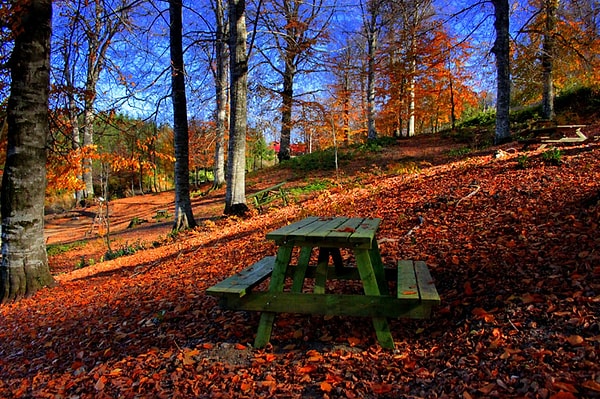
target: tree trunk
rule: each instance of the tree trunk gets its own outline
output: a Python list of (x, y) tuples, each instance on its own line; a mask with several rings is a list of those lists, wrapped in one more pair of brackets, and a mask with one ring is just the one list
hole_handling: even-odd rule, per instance
[(293, 86), (293, 82), (295, 74), (295, 68), (293, 64), (293, 53), (287, 57), (283, 77), (283, 86), (281, 94), (282, 98), (282, 110), (280, 146), (278, 154), (279, 162), (290, 159), (291, 155), (290, 149), (291, 137), (292, 114), (293, 98), (294, 89)]
[(231, 101), (230, 124), (230, 133), (228, 149), (227, 172), (227, 186), (224, 213), (232, 215), (244, 215), (248, 210), (245, 197), (245, 162), (247, 115), (247, 89), (248, 57), (246, 49), (246, 43), (247, 35), (245, 17), (245, 0), (229, 0), (229, 18), (230, 34), (229, 39), (230, 61), (230, 91)]
[(541, 60), (543, 87), (542, 109), (543, 119), (551, 120), (555, 117), (554, 104), (553, 67), (553, 63), (555, 48), (555, 44), (556, 14), (560, 0), (545, 0), (543, 6), (545, 9), (545, 24)]
[[(84, 99), (83, 147), (89, 147), (94, 145), (94, 132), (95, 112), (94, 107), (97, 94), (97, 85), (102, 71), (106, 64), (106, 54), (113, 38), (127, 20), (127, 6), (118, 13), (106, 8), (105, 2), (98, 0), (93, 0), (94, 14), (93, 20), (82, 19), (85, 26), (85, 36), (88, 42), (87, 66)], [(83, 159), (83, 178), (86, 188), (86, 197), (91, 199), (94, 195), (92, 158), (88, 156)]]
[[(93, 146), (94, 141), (93, 134), (95, 117), (93, 109), (93, 99), (87, 99), (88, 95), (93, 95), (95, 98), (95, 94), (86, 93), (86, 99), (84, 102), (84, 107), (83, 146), (89, 151), (90, 147)], [(94, 197), (93, 172), (92, 158), (85, 156), (82, 161), (82, 173), (83, 181), (85, 185), (84, 196), (87, 199)]]
[(216, 139), (213, 171), (214, 175), (213, 188), (221, 187), (225, 182), (225, 159), (224, 154), (227, 108), (227, 55), (226, 40), (227, 32), (223, 4), (223, 0), (215, 0), (215, 14), (217, 27), (216, 52), (216, 74), (215, 78), (217, 110), (216, 131)]
[(185, 89), (184, 62), (183, 57), (182, 34), (182, 0), (169, 0), (170, 26), (170, 41), (172, 98), (174, 121), (175, 180), (175, 218), (173, 230), (181, 230), (195, 227), (196, 223), (193, 214), (189, 192), (189, 139), (187, 115), (187, 103)]
[(408, 117), (407, 136), (411, 137), (415, 136), (415, 102), (416, 98), (415, 93), (415, 81), (416, 67), (416, 63), (414, 51), (416, 50), (414, 45), (411, 46), (412, 50), (411, 51), (413, 59), (411, 60), (411, 64), (409, 80), (409, 96), (408, 113)]
[(495, 55), (497, 71), (497, 93), (495, 143), (499, 144), (510, 140), (510, 122), (509, 118), (510, 104), (510, 92), (511, 88), (510, 75), (510, 58), (509, 35), (509, 7), (508, 0), (492, 0), (495, 11), (495, 20), (494, 25), (496, 32), (496, 38), (492, 51)]
[(12, 25), (15, 40), (11, 63), (11, 93), (7, 108), (8, 130), (7, 157), (3, 175), (1, 197), (2, 235), (0, 273), (0, 302), (5, 302), (31, 295), (41, 288), (55, 284), (48, 266), (43, 230), (44, 224), (44, 204), (46, 180), (46, 145), (49, 132), (48, 110), (50, 41), (52, 8), (50, 0), (32, 0), (19, 6)]
[(456, 102), (454, 92), (453, 82), (453, 78), (451, 74), (450, 73), (449, 80), (450, 99), (451, 111), (451, 127), (452, 131), (455, 131), (457, 118), (456, 117)]
[(377, 133), (375, 123), (375, 55), (377, 48), (378, 41), (377, 18), (377, 11), (372, 3), (369, 3), (368, 10), (370, 19), (366, 22), (367, 48), (367, 81), (366, 94), (367, 102), (366, 106), (367, 110), (367, 140), (373, 140), (377, 139)]

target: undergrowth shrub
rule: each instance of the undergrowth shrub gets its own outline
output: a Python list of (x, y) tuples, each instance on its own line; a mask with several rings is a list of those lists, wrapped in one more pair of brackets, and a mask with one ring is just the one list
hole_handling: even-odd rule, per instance
[(460, 148), (452, 149), (447, 152), (448, 155), (452, 157), (458, 157), (463, 156), (468, 154), (472, 151), (471, 148), (467, 147), (462, 147)]
[(82, 248), (88, 243), (85, 241), (77, 241), (69, 243), (59, 243), (47, 245), (46, 251), (48, 256), (52, 256), (61, 254), (69, 251), (73, 249)]
[(132, 244), (126, 243), (117, 249), (115, 250), (109, 250), (105, 253), (103, 257), (103, 261), (115, 259), (124, 256), (135, 254), (137, 251), (145, 249), (145, 247), (140, 241), (136, 241), (136, 242)]
[(394, 174), (402, 175), (403, 174), (417, 174), (421, 172), (421, 168), (416, 162), (412, 161), (404, 161), (402, 162), (392, 163), (388, 165), (388, 172)]
[(291, 188), (289, 191), (291, 195), (296, 196), (307, 194), (314, 192), (325, 190), (331, 187), (332, 183), (326, 180), (312, 180), (308, 184), (304, 186)]
[(555, 147), (552, 148), (542, 153), (542, 159), (547, 163), (553, 165), (558, 166), (562, 164), (562, 156), (563, 154), (561, 150)]
[(522, 154), (517, 157), (517, 159), (518, 167), (521, 169), (525, 169), (529, 167), (530, 165), (530, 159), (527, 155), (523, 154)]
[[(330, 170), (335, 169), (335, 153), (333, 148), (324, 150), (298, 156), (281, 162), (281, 166), (289, 168), (293, 170), (305, 171), (322, 170)], [(338, 152), (338, 161), (350, 159), (351, 155), (346, 152)]]

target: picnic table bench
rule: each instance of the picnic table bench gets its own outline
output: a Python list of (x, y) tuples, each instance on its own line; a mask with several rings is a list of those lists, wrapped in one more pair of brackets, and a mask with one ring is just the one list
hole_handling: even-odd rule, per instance
[[(400, 260), (396, 268), (387, 268), (383, 266), (375, 235), (381, 219), (373, 218), (348, 218), (344, 217), (328, 218), (310, 217), (267, 234), (267, 238), (275, 241), (279, 246), (277, 256), (268, 256), (208, 289), (206, 293), (220, 298), (222, 306), (230, 309), (262, 312), (255, 342), (257, 348), (264, 347), (269, 341), (276, 313), (291, 313), (371, 317), (379, 343), (383, 348), (394, 348), (394, 342), (387, 322), (387, 318), (429, 318), (432, 308), (439, 305), (440, 299), (425, 261)], [(326, 282), (333, 280), (361, 280), (364, 294), (344, 294), (328, 291)], [(345, 265), (340, 251), (343, 247), (353, 251), (357, 267)], [(261, 283), (270, 277), (268, 291), (253, 290)], [(296, 264), (291, 264), (291, 256), (294, 248), (300, 248)], [(310, 264), (312, 252), (316, 247), (317, 253), (316, 264)], [(306, 285), (307, 280), (313, 281), (313, 285)], [(396, 288), (390, 292), (390, 286)]]
[(283, 188), (286, 182), (282, 182), (270, 187), (269, 187), (254, 193), (248, 196), (248, 198), (261, 213), (264, 206), (280, 198), (285, 206), (288, 202), (287, 191)]
[(546, 122), (547, 123), (542, 123), (535, 127), (531, 127), (523, 131), (530, 136), (525, 139), (519, 141), (527, 146), (530, 144), (540, 143), (542, 144), (541, 148), (545, 147), (548, 144), (575, 143), (579, 143), (587, 140), (589, 138), (580, 130), (588, 125), (558, 125)]

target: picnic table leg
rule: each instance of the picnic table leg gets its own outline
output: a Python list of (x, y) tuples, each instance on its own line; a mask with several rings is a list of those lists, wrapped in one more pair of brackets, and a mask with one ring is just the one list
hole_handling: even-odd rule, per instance
[[(373, 265), (371, 259), (372, 255), (375, 259), (377, 256), (370, 254), (370, 250), (362, 249), (355, 249), (355, 254), (357, 266), (363, 284), (363, 288), (366, 295), (382, 295), (379, 286), (376, 269), (378, 269), (377, 265)], [(394, 343), (386, 317), (373, 317), (373, 324), (379, 343), (383, 348), (392, 349), (394, 348)]]
[(327, 270), (329, 262), (330, 250), (329, 248), (320, 248), (318, 258), (317, 268), (316, 272), (314, 289), (314, 293), (320, 294), (324, 294), (325, 290), (327, 275)]
[(343, 259), (339, 248), (331, 248), (330, 251), (331, 256), (336, 270), (336, 272), (341, 273), (344, 269)]
[(389, 286), (387, 281), (385, 277), (385, 273), (383, 264), (377, 243), (374, 239), (372, 247), (369, 251), (369, 255), (373, 268), (379, 289), (382, 295), (389, 295)]
[[(286, 270), (290, 262), (293, 246), (283, 245), (278, 250), (269, 286), (269, 292), (282, 292), (286, 275)], [(263, 312), (260, 319), (254, 346), (257, 348), (263, 348), (269, 342), (275, 317), (275, 312)]]
[(298, 260), (298, 264), (295, 269), (292, 283), (291, 292), (298, 293), (302, 291), (303, 284), (305, 279), (306, 272), (310, 259), (312, 248), (307, 246), (301, 248)]

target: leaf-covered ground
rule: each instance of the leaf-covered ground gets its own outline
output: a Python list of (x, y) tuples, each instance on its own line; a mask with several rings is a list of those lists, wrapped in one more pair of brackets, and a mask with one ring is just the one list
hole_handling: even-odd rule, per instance
[[(563, 148), (562, 165), (554, 167), (542, 158), (543, 149), (527, 152), (528, 165), (524, 169), (521, 147), (505, 148), (507, 156), (495, 158), (493, 149), (456, 158), (431, 150), (441, 139), (425, 137), (405, 141), (342, 167), (342, 173), (319, 176), (335, 183), (331, 188), (309, 195), (291, 205), (244, 219), (220, 219), (222, 191), (193, 199), (201, 227), (172, 239), (167, 236), (171, 224), (151, 220), (157, 209), (170, 209), (172, 197), (156, 195), (113, 202), (113, 246), (136, 247), (137, 253), (100, 263), (103, 244), (97, 237), (49, 259), (59, 285), (22, 301), (0, 307), (0, 398), (234, 398), (269, 397), (286, 398), (465, 398), (496, 397), (533, 398), (599, 398), (600, 388), (600, 141)], [(385, 263), (391, 266), (400, 258), (427, 260), (443, 303), (428, 320), (394, 320), (390, 322), (397, 348), (392, 351), (379, 348), (369, 319), (291, 315), (278, 315), (269, 347), (263, 350), (252, 349), (258, 314), (221, 310), (215, 299), (204, 294), (205, 289), (277, 249), (263, 238), (267, 232), (308, 215), (381, 217), (383, 221), (378, 236)], [(61, 223), (56, 217), (48, 222), (49, 242), (79, 240), (91, 224), (90, 215), (71, 215)], [(291, 186), (306, 184), (309, 178), (296, 178), (287, 171), (251, 177), (249, 185), (257, 189), (288, 178)], [(127, 230), (125, 226), (134, 217), (145, 218), (148, 222)], [(96, 259), (90, 266), (74, 269), (79, 258)]]

